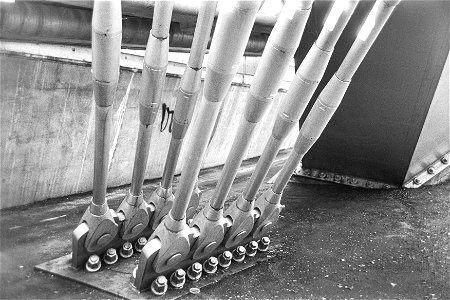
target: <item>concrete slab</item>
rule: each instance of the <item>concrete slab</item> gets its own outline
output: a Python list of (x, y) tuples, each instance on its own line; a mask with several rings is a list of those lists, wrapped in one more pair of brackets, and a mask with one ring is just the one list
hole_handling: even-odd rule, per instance
[[(425, 186), (416, 190), (397, 189), (376, 191), (335, 185), (316, 185), (307, 180), (301, 183), (289, 183), (283, 196), (282, 203), (286, 205), (279, 222), (270, 236), (272, 242), (281, 246), (270, 259), (233, 275), (223, 277), (220, 282), (203, 287), (200, 293), (184, 295), (180, 299), (320, 299), (324, 298), (339, 299), (450, 299), (450, 182), (433, 187)], [(60, 278), (34, 269), (35, 265), (69, 254), (71, 250), (70, 234), (87, 206), (91, 195), (86, 194), (0, 211), (0, 299), (117, 299), (121, 298), (78, 283)], [(220, 167), (201, 172), (200, 187), (205, 190), (201, 206), (206, 203), (220, 173)], [(234, 200), (242, 190), (252, 171), (252, 162), (243, 165), (243, 170), (235, 181), (229, 197)], [(118, 206), (126, 192), (128, 187), (108, 191), (108, 201), (114, 209)], [(156, 188), (156, 182), (146, 183), (146, 193)], [(273, 176), (280, 168), (280, 162), (271, 170), (267, 178)]]

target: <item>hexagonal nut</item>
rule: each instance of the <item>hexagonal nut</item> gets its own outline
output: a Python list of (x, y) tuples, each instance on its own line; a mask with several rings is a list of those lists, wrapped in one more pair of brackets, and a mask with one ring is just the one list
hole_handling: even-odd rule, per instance
[(186, 277), (186, 272), (182, 269), (177, 269), (176, 271), (171, 274), (169, 281), (171, 286), (177, 289), (179, 289), (183, 287), (185, 283)]
[(168, 284), (167, 280), (165, 276), (159, 276), (152, 282), (151, 286), (151, 290), (155, 295), (160, 296), (165, 294), (168, 288)]

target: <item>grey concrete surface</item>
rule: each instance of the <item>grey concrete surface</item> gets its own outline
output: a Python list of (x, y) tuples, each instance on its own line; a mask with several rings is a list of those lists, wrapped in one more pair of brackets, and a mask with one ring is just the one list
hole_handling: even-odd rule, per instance
[[(287, 186), (282, 201), (287, 206), (269, 238), (280, 247), (278, 251), (266, 253), (271, 259), (252, 268), (224, 279), (186, 298), (201, 299), (297, 299), (301, 298), (326, 299), (450, 299), (450, 182), (432, 187), (427, 186), (416, 190), (365, 190), (329, 184), (314, 184), (310, 181), (302, 180), (299, 182), (292, 182)], [(83, 194), (0, 211), (0, 262), (1, 266), (0, 299), (18, 298), (75, 299), (81, 298), (98, 299), (116, 299), (112, 295), (60, 278), (34, 270), (34, 265), (70, 253), (70, 234), (86, 208), (91, 195)], [(205, 190), (202, 206), (211, 193), (220, 172), (220, 167), (202, 171), (199, 187)], [(235, 198), (242, 189), (254, 165), (254, 160), (244, 164), (233, 186), (230, 199)], [(123, 187), (108, 191), (109, 204), (114, 208), (119, 204), (128, 187)], [(273, 176), (281, 165), (278, 161), (267, 176)], [(146, 183), (147, 193), (156, 186), (155, 182)]]

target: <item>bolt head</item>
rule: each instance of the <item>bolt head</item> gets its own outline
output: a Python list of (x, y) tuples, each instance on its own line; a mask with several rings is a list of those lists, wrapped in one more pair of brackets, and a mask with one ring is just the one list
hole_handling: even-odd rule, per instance
[(435, 169), (432, 167), (431, 167), (427, 169), (427, 173), (430, 174), (430, 175), (435, 173)]
[(232, 257), (232, 253), (230, 251), (227, 251), (223, 252), (223, 257), (226, 259), (231, 259)]
[(147, 243), (147, 239), (144, 237), (140, 237), (138, 240), (138, 244), (143, 245), (145, 245)]
[(446, 157), (442, 157), (441, 159), (441, 163), (446, 164), (448, 164), (448, 158)]
[(116, 263), (118, 259), (117, 253), (116, 249), (112, 248), (109, 248), (105, 254), (103, 258), (105, 263), (110, 265)]
[(166, 284), (167, 282), (167, 280), (165, 276), (158, 276), (156, 280), (156, 284), (161, 286), (162, 285)]
[(270, 239), (268, 237), (265, 237), (261, 238), (258, 242), (258, 249), (260, 252), (264, 252), (267, 251), (268, 247), (270, 243)]
[(92, 255), (91, 255), (86, 263), (85, 267), (88, 272), (95, 272), (101, 269), (101, 262), (99, 256), (95, 254), (94, 254)]
[(94, 254), (95, 255), (91, 255), (89, 258), (89, 262), (92, 264), (98, 263), (100, 259), (99, 260), (99, 256)]
[(163, 295), (166, 293), (168, 286), (167, 280), (165, 276), (158, 276), (152, 283), (151, 287), (151, 291), (156, 295), (161, 296), (159, 295)]
[(132, 256), (133, 254), (133, 248), (131, 243), (129, 242), (125, 242), (127, 243), (124, 243), (122, 247), (121, 247), (119, 252), (121, 257), (126, 258), (128, 258)]
[(219, 257), (218, 261), (219, 265), (223, 268), (228, 268), (230, 266), (232, 257), (232, 253), (229, 251), (224, 251)]
[(240, 262), (244, 260), (246, 251), (244, 247), (242, 246), (238, 246), (233, 252), (232, 256), (234, 261)]
[(202, 271), (202, 266), (200, 263), (196, 262), (194, 264), (189, 267), (186, 273), (188, 278), (191, 280), (196, 281), (201, 277)]
[(135, 248), (137, 252), (142, 252), (143, 247), (146, 245), (147, 241), (148, 240), (144, 237), (140, 237), (136, 242), (135, 244)]
[(197, 272), (201, 271), (202, 269), (202, 267), (200, 263), (197, 262), (192, 265), (192, 270), (196, 271)]
[(185, 283), (185, 279), (186, 273), (183, 269), (177, 269), (170, 277), (170, 283), (173, 287), (178, 289), (183, 287)]
[(413, 183), (417, 185), (421, 183), (420, 179), (418, 178), (414, 178), (413, 181)]

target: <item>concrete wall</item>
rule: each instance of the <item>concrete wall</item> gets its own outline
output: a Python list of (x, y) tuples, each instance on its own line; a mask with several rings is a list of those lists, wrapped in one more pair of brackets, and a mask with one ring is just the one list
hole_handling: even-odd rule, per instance
[[(49, 198), (58, 197), (92, 190), (93, 158), (93, 139), (94, 129), (92, 80), (89, 61), (82, 59), (71, 61), (53, 57), (16, 53), (3, 50), (0, 56), (1, 76), (1, 208), (26, 204)], [(138, 125), (138, 97), (141, 74), (139, 69), (124, 67), (121, 71), (119, 86), (114, 105), (114, 116), (115, 132), (110, 154), (109, 186), (113, 187), (130, 183), (133, 165)], [(252, 76), (243, 74), (241, 83), (234, 82), (226, 98), (215, 135), (209, 147), (203, 167), (208, 167), (223, 164), (230, 148), (241, 115), (245, 106), (244, 97), (249, 88), (248, 82)], [(162, 114), (160, 109), (150, 151), (150, 156), (146, 175), (147, 179), (161, 177), (170, 137), (169, 128), (161, 129)], [(286, 91), (280, 90), (264, 123), (257, 128), (255, 137), (246, 156), (248, 158), (260, 155), (270, 132), (276, 111)], [(182, 67), (178, 66), (181, 72), (173, 71), (173, 63), (166, 80), (163, 102), (172, 111), (175, 106), (173, 92), (179, 84)], [(287, 148), (295, 141), (295, 131), (282, 147)], [(80, 50), (73, 48), (75, 53)]]

